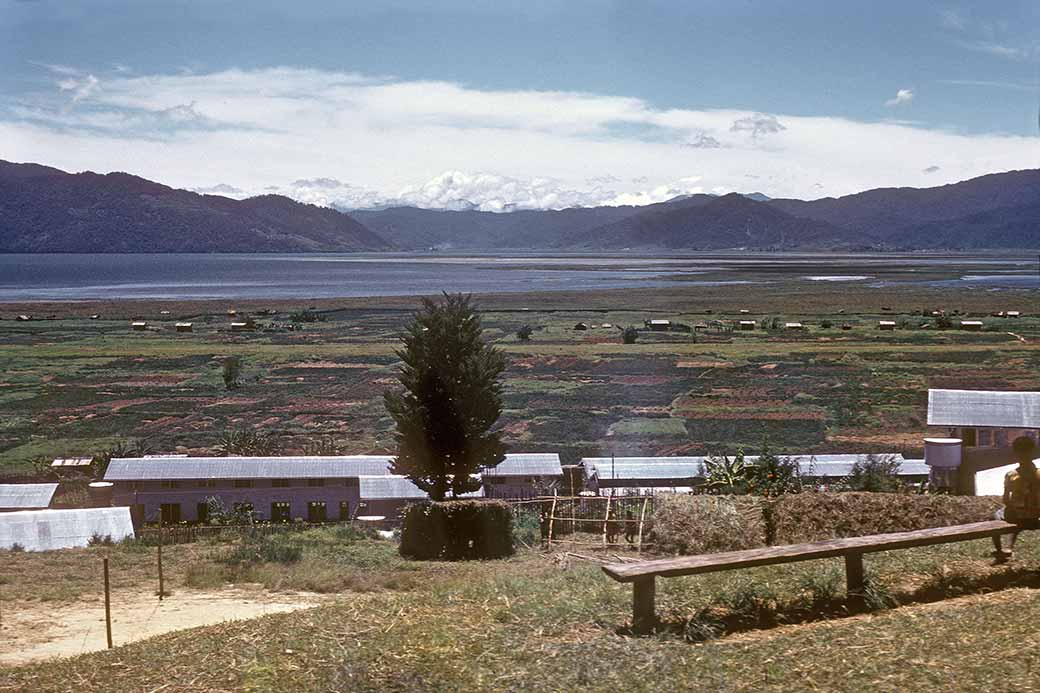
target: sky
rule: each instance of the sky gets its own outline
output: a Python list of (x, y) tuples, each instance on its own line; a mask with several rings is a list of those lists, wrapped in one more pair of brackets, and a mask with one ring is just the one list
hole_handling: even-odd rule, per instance
[(308, 2), (196, 0), (0, 0), (0, 159), (47, 164), (71, 171), (125, 171), (177, 187), (236, 197), (272, 193), (345, 209), (393, 204), (498, 211), (655, 202), (690, 193), (762, 192), (772, 197), (820, 198), (880, 187), (940, 185), (998, 171), (1040, 167), (1040, 1), (979, 2), (763, 0), (608, 1), (602, 0)]

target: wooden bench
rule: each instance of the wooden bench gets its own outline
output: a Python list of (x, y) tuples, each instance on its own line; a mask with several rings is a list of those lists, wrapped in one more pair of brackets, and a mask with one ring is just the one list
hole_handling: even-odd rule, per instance
[(998, 536), (1016, 531), (1016, 525), (998, 520), (905, 532), (854, 537), (794, 545), (785, 545), (713, 554), (672, 558), (632, 563), (619, 563), (603, 565), (604, 572), (616, 581), (633, 583), (633, 632), (650, 632), (656, 624), (655, 605), (655, 578), (683, 576), (841, 556), (845, 559), (847, 594), (854, 604), (861, 601), (864, 585), (863, 555), (867, 553), (973, 540)]

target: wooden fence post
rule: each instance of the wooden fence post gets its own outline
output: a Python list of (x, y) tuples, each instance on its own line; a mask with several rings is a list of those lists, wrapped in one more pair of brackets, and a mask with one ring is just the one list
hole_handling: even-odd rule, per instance
[(163, 542), (163, 524), (161, 511), (160, 510), (159, 525), (157, 558), (158, 570), (159, 594), (159, 600), (162, 601), (164, 596), (164, 580), (162, 556)]
[(608, 526), (610, 520), (611, 504), (612, 494), (607, 496), (606, 509), (604, 517), (602, 536), (602, 542), (605, 548), (608, 544), (607, 540)]
[(110, 605), (110, 591), (109, 568), (109, 560), (106, 556), (103, 560), (105, 610), (106, 631), (107, 641), (108, 650), (113, 648)]
[(554, 488), (553, 500), (549, 514), (549, 524), (547, 536), (547, 549), (551, 549), (553, 532), (555, 511), (558, 497), (556, 490)]
[(642, 541), (644, 524), (644, 520), (649, 498), (644, 498), (641, 511), (638, 530), (637, 551), (641, 554), (642, 546)]

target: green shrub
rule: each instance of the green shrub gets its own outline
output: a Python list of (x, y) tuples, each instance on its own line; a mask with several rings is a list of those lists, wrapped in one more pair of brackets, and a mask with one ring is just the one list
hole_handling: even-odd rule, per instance
[(760, 499), (746, 496), (724, 496), (663, 494), (656, 497), (653, 524), (648, 535), (657, 553), (704, 554), (766, 546), (766, 531)]
[(845, 481), (845, 486), (852, 491), (861, 491), (878, 492), (895, 491), (902, 487), (903, 483), (898, 476), (901, 464), (898, 458), (894, 456), (869, 454), (862, 460), (857, 460), (853, 467), (849, 476)]
[(257, 538), (249, 538), (233, 548), (224, 558), (224, 562), (230, 564), (257, 563), (280, 563), (285, 564), (298, 562), (302, 557), (303, 552), (301, 547), (292, 541), (291, 537), (274, 535)]
[(827, 493), (812, 492), (785, 496), (769, 501), (769, 521), (772, 544), (789, 544), (872, 534), (898, 532), (976, 522), (992, 519), (1000, 499), (979, 497), (918, 494), (871, 493), (863, 492)]
[(625, 327), (622, 333), (622, 342), (625, 344), (635, 344), (639, 337), (639, 331), (634, 327)]
[(427, 502), (411, 505), (406, 513), (402, 530), (400, 552), (403, 556), (423, 560), (457, 560), (499, 558), (511, 555), (514, 551), (511, 507), (506, 502), (490, 500), (454, 500), (441, 502)]

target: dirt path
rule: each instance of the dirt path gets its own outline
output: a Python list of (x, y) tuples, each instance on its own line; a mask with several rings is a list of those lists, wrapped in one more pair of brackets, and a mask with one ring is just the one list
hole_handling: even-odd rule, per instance
[[(180, 590), (160, 601), (150, 592), (124, 592), (113, 596), (112, 615), (113, 642), (117, 646), (167, 632), (226, 621), (251, 618), (267, 614), (307, 608), (331, 598), (307, 593), (271, 593), (259, 588), (239, 587), (209, 592)], [(0, 606), (0, 665), (12, 665), (56, 657), (65, 657), (106, 648), (106, 638), (103, 600), (66, 603), (5, 603)]]

